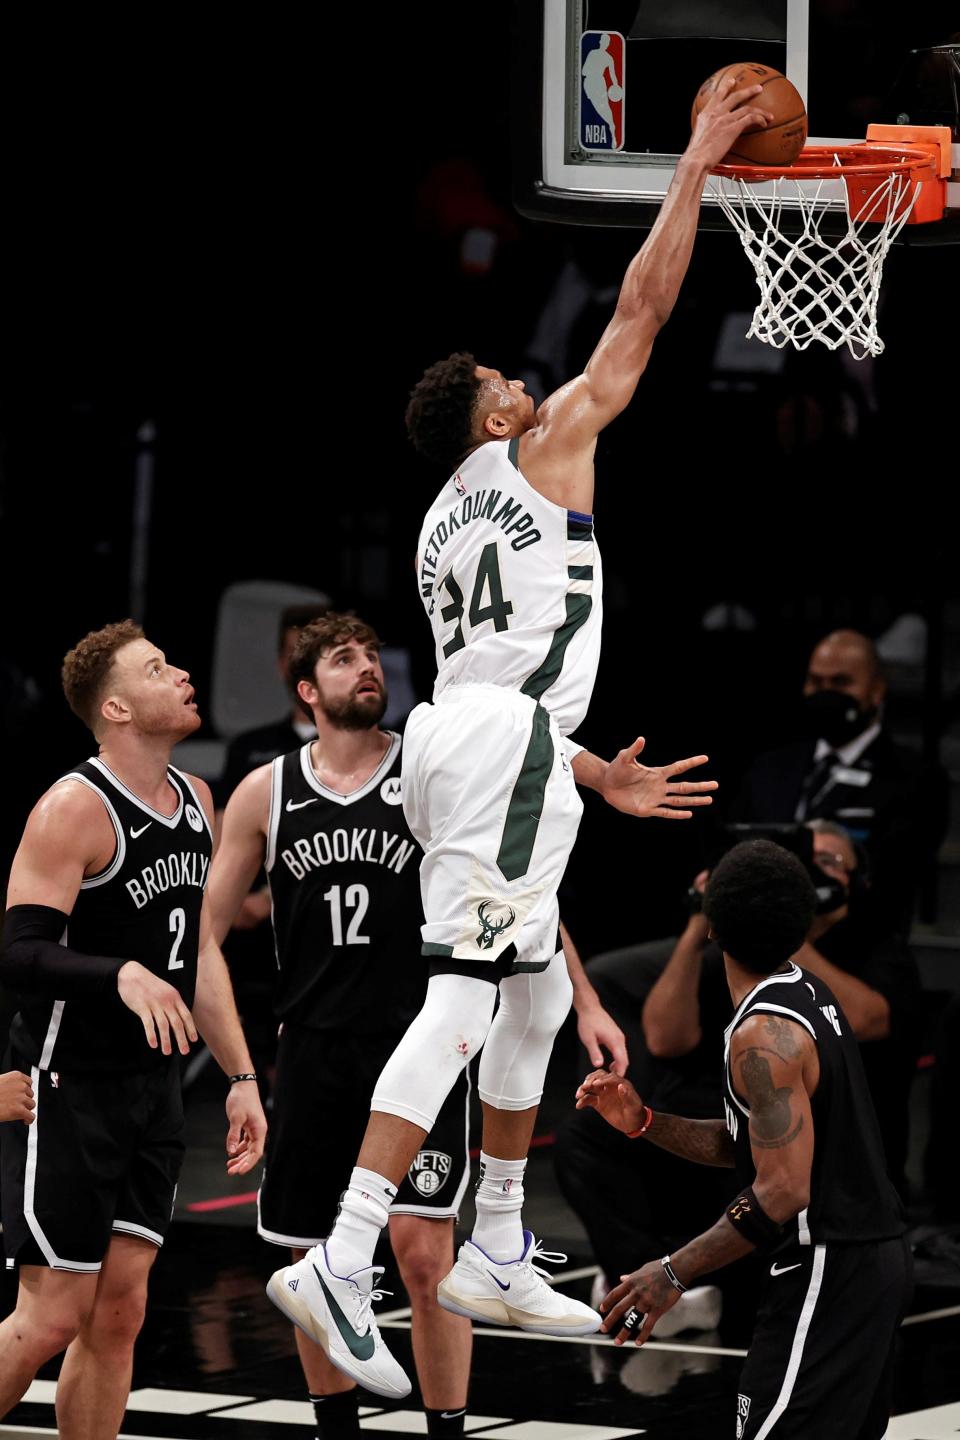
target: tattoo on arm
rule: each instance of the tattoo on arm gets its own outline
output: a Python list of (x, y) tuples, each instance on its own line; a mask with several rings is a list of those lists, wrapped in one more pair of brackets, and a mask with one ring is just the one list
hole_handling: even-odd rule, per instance
[(770, 1037), (770, 1046), (773, 1051), (785, 1060), (791, 1060), (797, 1058), (801, 1052), (797, 1039), (794, 1026), (789, 1022), (769, 1014), (765, 1019), (765, 1028)]
[(801, 1115), (794, 1125), (791, 1104), (792, 1089), (788, 1086), (776, 1088), (770, 1069), (770, 1065), (762, 1048), (753, 1047), (746, 1050), (738, 1059), (741, 1076), (750, 1110), (750, 1128), (752, 1144), (757, 1148), (774, 1149), (789, 1145), (799, 1134), (804, 1123)]
[(696, 1163), (728, 1168), (734, 1166), (734, 1144), (722, 1120), (693, 1120), (655, 1111), (652, 1123), (644, 1137), (665, 1150)]

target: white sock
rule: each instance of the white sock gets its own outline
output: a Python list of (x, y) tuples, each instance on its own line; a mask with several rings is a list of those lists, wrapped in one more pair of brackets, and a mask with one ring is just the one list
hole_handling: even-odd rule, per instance
[(388, 1219), (390, 1206), (396, 1197), (397, 1189), (383, 1175), (355, 1166), (348, 1186), (341, 1197), (337, 1218), (325, 1245), (327, 1261), (334, 1274), (345, 1277), (372, 1264), (377, 1240)]
[(503, 1262), (519, 1259), (524, 1245), (521, 1213), (523, 1202), (523, 1177), (527, 1160), (502, 1160), (481, 1151), (480, 1177), (476, 1190), (476, 1222), (471, 1240), (494, 1261)]

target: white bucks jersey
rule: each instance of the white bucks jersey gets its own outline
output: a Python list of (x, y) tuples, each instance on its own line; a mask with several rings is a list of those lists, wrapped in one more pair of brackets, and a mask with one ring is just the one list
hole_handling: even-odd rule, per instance
[(492, 684), (520, 691), (539, 701), (551, 713), (563, 735), (571, 734), (585, 717), (594, 684), (600, 649), (602, 575), (591, 517), (561, 508), (532, 488), (517, 468), (519, 440), (486, 442), (473, 452), (443, 488), (424, 521), (418, 545), (417, 565), (421, 596), (433, 629), (438, 667), (435, 696), (457, 684)]

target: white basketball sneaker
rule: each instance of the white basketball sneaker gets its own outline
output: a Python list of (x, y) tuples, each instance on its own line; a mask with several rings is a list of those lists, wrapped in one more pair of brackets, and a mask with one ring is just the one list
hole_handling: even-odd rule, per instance
[(478, 1321), (513, 1326), (525, 1331), (553, 1335), (584, 1335), (599, 1331), (603, 1318), (589, 1307), (554, 1290), (544, 1279), (547, 1273), (532, 1262), (538, 1258), (553, 1264), (566, 1262), (566, 1255), (541, 1250), (530, 1231), (524, 1231), (524, 1249), (519, 1259), (506, 1262), (496, 1262), (471, 1240), (461, 1246), (455, 1265), (438, 1286), (438, 1302), (442, 1308)]
[(386, 1293), (375, 1288), (383, 1268), (369, 1266), (346, 1277), (336, 1276), (328, 1266), (324, 1244), (319, 1244), (308, 1251), (303, 1259), (273, 1273), (265, 1288), (270, 1301), (324, 1351), (333, 1365), (372, 1393), (388, 1398), (404, 1398), (412, 1392), (408, 1377), (384, 1344), (372, 1312), (372, 1303)]

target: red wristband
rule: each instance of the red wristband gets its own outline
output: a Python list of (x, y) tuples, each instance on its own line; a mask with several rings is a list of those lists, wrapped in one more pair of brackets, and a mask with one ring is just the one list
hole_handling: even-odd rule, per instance
[(644, 1115), (643, 1121), (640, 1127), (632, 1132), (626, 1132), (627, 1138), (634, 1139), (644, 1135), (651, 1125), (655, 1114), (649, 1106), (643, 1105)]

